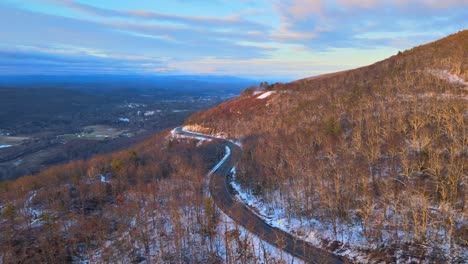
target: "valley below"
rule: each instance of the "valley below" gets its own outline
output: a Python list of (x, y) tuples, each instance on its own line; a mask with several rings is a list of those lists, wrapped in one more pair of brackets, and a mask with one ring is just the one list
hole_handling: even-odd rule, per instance
[(178, 82), (168, 84), (164, 89), (151, 87), (151, 82), (146, 79), (143, 83), (148, 87), (144, 89), (132, 89), (131, 86), (142, 86), (141, 82), (131, 81), (127, 84), (122, 85), (106, 82), (99, 84), (111, 88), (99, 88), (98, 84), (90, 83), (57, 83), (53, 82), (36, 84), (32, 83), (20, 84), (15, 88), (8, 88), (14, 84), (0, 84), (0, 181), (13, 179), (30, 174), (35, 174), (49, 166), (77, 159), (87, 159), (94, 155), (115, 151), (139, 142), (161, 130), (181, 124), (184, 119), (197, 111), (208, 108), (235, 96), (246, 83), (230, 85), (218, 90), (209, 87), (212, 84), (195, 82), (191, 84), (200, 87), (198, 92), (178, 87)]

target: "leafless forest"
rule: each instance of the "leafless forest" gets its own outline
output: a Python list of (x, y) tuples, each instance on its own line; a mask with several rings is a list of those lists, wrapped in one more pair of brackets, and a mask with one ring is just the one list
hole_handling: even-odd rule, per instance
[(246, 90), (243, 96), (188, 118), (187, 124), (196, 124), (214, 133), (226, 133), (229, 137), (243, 139), (243, 158), (238, 167), (237, 180), (248, 190), (273, 207), (285, 207), (289, 217), (302, 220), (315, 219), (330, 225), (335, 239), (340, 244), (348, 243), (349, 231), (339, 226), (360, 226), (366, 242), (375, 246), (372, 252), (374, 259), (392, 263), (398, 251), (431, 262), (458, 262), (468, 246), (467, 200), (468, 196), (467, 167), (468, 147), (467, 128), (468, 72), (468, 30), (438, 41), (403, 52), (377, 64), (349, 71), (272, 86), (274, 92), (264, 100)]
[[(244, 91), (242, 96), (205, 111), (200, 112), (187, 119), (186, 125), (196, 125), (204, 131), (242, 141), (242, 158), (237, 167), (236, 182), (253, 195), (260, 198), (273, 209), (283, 207), (288, 218), (300, 220), (307, 230), (314, 230), (311, 218), (331, 227), (332, 240), (323, 242), (323, 247), (330, 251), (352, 242), (353, 236), (344, 226), (358, 227), (366, 244), (354, 249), (366, 254), (369, 262), (395, 262), (397, 258), (430, 262), (466, 262), (468, 246), (468, 191), (467, 172), (468, 144), (467, 132), (468, 68), (468, 30), (435, 42), (402, 52), (388, 59), (366, 67), (319, 77), (261, 87), (272, 92), (260, 100), (255, 87)], [(279, 263), (286, 257), (253, 237), (226, 219), (204, 193), (206, 172), (223, 156), (223, 149), (213, 142), (173, 138), (165, 131), (127, 150), (50, 168), (37, 175), (0, 183), (0, 259), (3, 263), (76, 262), (85, 260), (98, 262), (197, 263)]]

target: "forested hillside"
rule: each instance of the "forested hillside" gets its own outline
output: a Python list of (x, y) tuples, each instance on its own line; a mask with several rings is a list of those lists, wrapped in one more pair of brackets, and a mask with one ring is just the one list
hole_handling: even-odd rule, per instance
[(207, 172), (225, 155), (223, 146), (214, 141), (173, 136), (169, 131), (165, 131), (125, 151), (95, 157), (87, 161), (77, 161), (47, 169), (38, 174), (0, 183), (0, 263), (224, 263), (238, 263), (275, 262), (290, 257), (249, 234), (219, 211), (211, 197), (207, 195)]
[(468, 31), (466, 30), (438, 41), (399, 53), (391, 58), (363, 68), (300, 80), (286, 84), (278, 84), (267, 87), (261, 93), (252, 89), (245, 91), (242, 96), (191, 117), (185, 123), (204, 132), (219, 133), (241, 140), (243, 145), (243, 158), (237, 169), (236, 181), (243, 197), (249, 197), (246, 201), (265, 213), (266, 218), (287, 222), (286, 226), (303, 238), (311, 240), (339, 253), (349, 249), (359, 256), (366, 256), (365, 261), (384, 261), (466, 262), (468, 246), (468, 188), (467, 169), (468, 147), (467, 129), (468, 97)]
[[(238, 198), (271, 223), (317, 246), (356, 262), (445, 263), (466, 263), (468, 259), (468, 186), (467, 172), (468, 144), (467, 132), (468, 104), (468, 30), (441, 40), (400, 53), (388, 59), (363, 68), (300, 80), (287, 84), (263, 85), (245, 90), (240, 97), (194, 115), (186, 121), (187, 129), (221, 135), (240, 141), (242, 146), (241, 160), (232, 173), (232, 186), (239, 194)], [(206, 189), (207, 173), (225, 154), (225, 149), (217, 141), (178, 137), (167, 130), (127, 150), (50, 168), (38, 174), (0, 183), (0, 263), (62, 263), (66, 262), (127, 263), (292, 263), (294, 258), (268, 245), (238, 226), (219, 211)]]

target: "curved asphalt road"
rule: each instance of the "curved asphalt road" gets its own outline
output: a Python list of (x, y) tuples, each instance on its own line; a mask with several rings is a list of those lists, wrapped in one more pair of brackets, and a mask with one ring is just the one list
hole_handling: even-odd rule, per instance
[[(214, 172), (211, 177), (210, 184), (210, 192), (217, 205), (221, 210), (238, 224), (242, 226), (247, 230), (272, 245), (308, 263), (351, 263), (348, 259), (332, 254), (324, 250), (315, 247), (311, 244), (305, 241), (301, 240), (286, 232), (277, 228), (271, 226), (253, 212), (244, 204), (234, 199), (233, 194), (228, 186), (227, 177), (230, 173), (230, 171), (239, 159), (241, 151), (240, 147), (233, 143), (227, 140), (223, 140), (225, 145), (231, 150), (231, 154)], [(190, 137), (195, 137), (209, 139), (220, 139), (215, 137), (208, 135), (186, 131), (179, 127), (173, 130), (175, 134)]]

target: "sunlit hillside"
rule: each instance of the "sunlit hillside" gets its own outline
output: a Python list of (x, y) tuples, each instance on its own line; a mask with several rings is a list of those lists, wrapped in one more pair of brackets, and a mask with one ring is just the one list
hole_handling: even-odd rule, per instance
[(467, 176), (468, 141), (467, 135), (468, 87), (468, 31), (466, 30), (432, 43), (401, 52), (386, 60), (354, 70), (303, 79), (287, 84), (279, 84), (249, 89), (240, 97), (192, 116), (185, 124), (201, 126), (206, 131), (223, 134), (243, 141), (243, 154), (241, 163), (237, 167), (236, 180), (246, 201), (265, 213), (265, 218), (285, 222), (284, 228), (340, 254), (347, 254), (350, 250), (358, 256), (367, 256), (366, 261), (393, 262), (414, 259), (431, 262), (466, 262), (468, 228), (467, 201), (468, 197)]
[[(271, 227), (277, 227), (324, 250), (358, 263), (446, 263), (466, 263), (468, 259), (468, 188), (467, 169), (468, 147), (467, 129), (468, 97), (468, 31), (465, 30), (438, 41), (399, 53), (386, 60), (358, 69), (304, 79), (285, 84), (265, 84), (247, 89), (237, 98), (191, 116), (186, 122), (186, 129), (227, 137), (240, 145), (242, 153), (239, 163), (231, 170), (229, 180), (238, 200), (245, 203)], [(258, 263), (291, 263), (297, 259), (263, 241), (223, 214), (208, 191), (208, 171), (226, 155), (225, 146), (218, 140), (179, 136), (167, 130), (129, 149), (49, 168), (36, 175), (0, 183), (0, 262), (7, 263)]]

